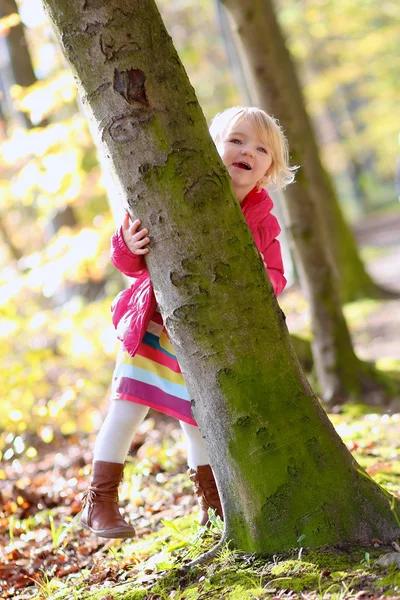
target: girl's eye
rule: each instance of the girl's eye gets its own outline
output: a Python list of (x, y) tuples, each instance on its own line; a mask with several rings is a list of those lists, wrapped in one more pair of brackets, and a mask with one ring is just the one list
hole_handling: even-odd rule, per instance
[(237, 144), (241, 144), (241, 140), (240, 140), (236, 138), (235, 138), (231, 140), (231, 142)]
[(263, 147), (259, 147), (258, 150), (266, 154), (268, 154), (267, 150)]

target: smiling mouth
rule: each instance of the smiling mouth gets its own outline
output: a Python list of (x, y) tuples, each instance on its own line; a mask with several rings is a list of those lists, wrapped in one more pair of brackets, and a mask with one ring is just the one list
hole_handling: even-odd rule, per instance
[(251, 170), (251, 168), (249, 164), (244, 162), (236, 162), (232, 165), (238, 168), (240, 168), (244, 170)]

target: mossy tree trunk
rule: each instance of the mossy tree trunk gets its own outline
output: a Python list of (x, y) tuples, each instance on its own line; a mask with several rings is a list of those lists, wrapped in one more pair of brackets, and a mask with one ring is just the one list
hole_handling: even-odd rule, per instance
[(115, 170), (131, 212), (151, 229), (152, 249), (147, 261), (156, 296), (193, 400), (193, 410), (206, 441), (221, 492), (226, 516), (224, 537), (246, 552), (277, 552), (295, 546), (301, 535), (303, 544), (311, 547), (342, 542), (369, 543), (374, 536), (390, 541), (400, 533), (388, 496), (359, 468), (336, 433), (305, 380), (289, 340), (288, 332), (259, 256), (230, 185), (229, 177), (209, 136), (203, 114), (153, 0), (43, 0), (72, 67), (85, 104), (98, 129), (103, 149)]
[[(333, 186), (320, 161), (313, 133), (305, 108), (298, 81), (275, 14), (272, 0), (224, 0), (224, 4), (229, 11), (244, 49), (258, 104), (266, 108), (279, 119), (287, 134), (290, 144), (292, 164), (303, 165), (297, 174), (296, 183), (285, 190), (284, 203), (288, 230), (291, 234), (301, 285), (310, 303), (313, 337), (313, 348), (314, 360), (323, 399), (332, 404), (353, 400), (374, 404), (385, 403), (389, 398), (386, 387), (379, 379), (372, 367), (361, 362), (355, 355), (347, 326), (342, 311), (335, 266), (349, 261), (354, 282), (366, 282), (364, 268), (358, 256), (352, 235), (343, 218), (334, 194)], [(338, 251), (344, 255), (338, 260)]]
[[(366, 271), (358, 251), (354, 236), (342, 213), (331, 178), (323, 166), (319, 156), (315, 135), (305, 107), (305, 103), (297, 75), (276, 16), (272, 0), (221, 0), (231, 14), (238, 37), (243, 45), (247, 68), (252, 78), (257, 104), (277, 117), (285, 128), (293, 159), (304, 171), (303, 185), (306, 189), (306, 193), (312, 197), (319, 214), (319, 220), (326, 247), (331, 256), (339, 286), (339, 291), (342, 302), (347, 302), (366, 297), (382, 297), (391, 293), (379, 288), (372, 280)], [(297, 186), (292, 186), (287, 194), (295, 196)]]

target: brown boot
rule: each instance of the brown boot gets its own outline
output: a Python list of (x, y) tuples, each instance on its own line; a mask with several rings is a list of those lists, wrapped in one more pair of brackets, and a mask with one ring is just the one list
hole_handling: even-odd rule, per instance
[(215, 480), (213, 472), (210, 465), (200, 465), (196, 470), (192, 469), (189, 469), (189, 476), (194, 485), (195, 493), (198, 497), (200, 508), (200, 517), (199, 522), (202, 526), (209, 524), (208, 509), (211, 508), (215, 510), (217, 515), (223, 520), (223, 515), (221, 502)]
[(129, 538), (135, 536), (135, 531), (133, 527), (127, 524), (120, 514), (118, 507), (118, 487), (121, 481), (124, 468), (123, 464), (100, 461), (95, 461), (93, 464), (92, 476), (90, 485), (83, 498), (83, 510), (80, 522), (82, 526), (90, 531), (99, 537), (108, 538)]

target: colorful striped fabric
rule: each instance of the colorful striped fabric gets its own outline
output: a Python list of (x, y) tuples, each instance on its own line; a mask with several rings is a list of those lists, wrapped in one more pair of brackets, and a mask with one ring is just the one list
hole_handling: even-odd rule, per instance
[(151, 321), (135, 356), (131, 357), (121, 346), (113, 375), (112, 392), (111, 398), (127, 400), (144, 405), (193, 425), (198, 425), (192, 417), (190, 399), (181, 371), (172, 346), (164, 327), (160, 313), (156, 312)]

